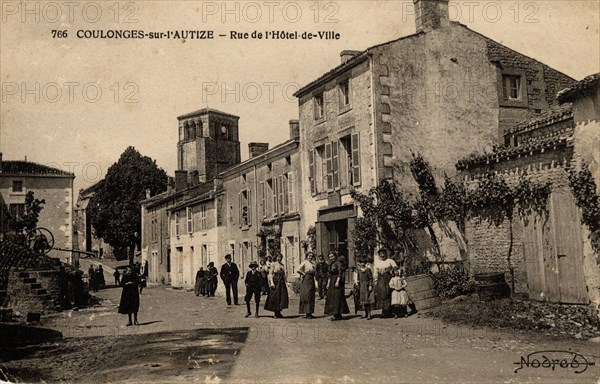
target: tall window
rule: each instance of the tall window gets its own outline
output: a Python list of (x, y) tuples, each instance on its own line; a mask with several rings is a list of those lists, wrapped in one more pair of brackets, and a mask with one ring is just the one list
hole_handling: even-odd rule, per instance
[(503, 91), (505, 100), (521, 100), (521, 76), (517, 75), (503, 75)]
[(360, 166), (360, 142), (358, 134), (353, 134), (342, 138), (309, 151), (309, 180), (311, 191), (313, 195), (323, 192), (331, 192), (337, 189), (352, 186), (360, 185), (361, 181)]
[(176, 212), (175, 215), (174, 219), (175, 231), (175, 235), (178, 236), (180, 235), (180, 221), (179, 212)]
[(158, 223), (156, 219), (153, 219), (151, 222), (151, 240), (152, 242), (156, 242), (158, 239)]
[(240, 217), (239, 226), (250, 226), (252, 221), (251, 208), (251, 190), (246, 190), (239, 193), (239, 219)]
[(23, 217), (25, 213), (25, 204), (10, 204), (9, 207), (9, 212), (12, 218), (15, 219), (19, 219)]
[(339, 88), (340, 108), (344, 108), (349, 106), (351, 101), (350, 86), (350, 81), (346, 80), (339, 84)]
[(193, 214), (192, 209), (193, 208), (190, 207), (186, 208), (187, 228), (187, 233), (190, 234), (194, 232), (193, 219)]
[(324, 95), (322, 94), (318, 94), (320, 95), (315, 96), (314, 100), (315, 112), (315, 119), (320, 119), (324, 117)]
[(295, 173), (293, 172), (289, 172), (286, 176), (287, 183), (287, 187), (288, 195), (287, 193), (288, 208), (288, 212), (295, 212), (296, 210), (295, 193), (294, 187), (295, 189)]
[(19, 180), (13, 180), (12, 185), (12, 192), (17, 193), (23, 192), (23, 181)]
[(207, 220), (207, 207), (205, 204), (200, 207), (200, 230), (204, 231), (208, 229)]

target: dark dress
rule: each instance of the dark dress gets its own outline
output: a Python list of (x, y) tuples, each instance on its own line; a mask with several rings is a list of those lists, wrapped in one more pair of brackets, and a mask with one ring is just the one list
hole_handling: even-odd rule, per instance
[(138, 312), (140, 303), (138, 286), (139, 284), (139, 279), (137, 275), (124, 275), (121, 280), (121, 284), (123, 288), (122, 292), (119, 306), (118, 313), (123, 314), (130, 314)]
[(279, 312), (284, 309), (288, 308), (289, 304), (288, 290), (286, 285), (285, 272), (284, 266), (275, 262), (271, 264), (271, 268), (276, 268), (277, 270), (273, 272), (273, 278), (274, 288), (270, 288), (268, 294), (264, 309), (273, 312)]
[(375, 309), (381, 309), (385, 311), (389, 310), (391, 303), (391, 290), (389, 286), (390, 281), (392, 276), (390, 272), (385, 272), (387, 273), (379, 274), (378, 277), (377, 284), (375, 288)]
[(374, 296), (373, 291), (369, 292), (368, 287), (373, 285), (373, 274), (370, 268), (366, 268), (363, 272), (359, 268), (357, 271), (358, 276), (359, 288), (360, 293), (359, 294), (359, 300), (362, 307), (366, 304), (374, 304)]
[(197, 271), (195, 283), (194, 292), (197, 296), (201, 294), (204, 296), (205, 294), (205, 289), (206, 285), (205, 280), (205, 272), (204, 270), (200, 270), (198, 271)]
[(315, 269), (311, 270), (307, 270), (302, 278), (300, 289), (300, 293), (299, 314), (310, 314), (314, 313), (315, 307), (316, 286), (315, 283)]
[[(332, 315), (349, 314), (350, 312), (345, 296), (345, 278), (342, 264), (338, 260), (331, 265), (329, 272), (329, 278), (327, 294), (324, 313), (327, 315)], [(340, 278), (339, 285), (336, 289), (335, 284), (339, 274)]]

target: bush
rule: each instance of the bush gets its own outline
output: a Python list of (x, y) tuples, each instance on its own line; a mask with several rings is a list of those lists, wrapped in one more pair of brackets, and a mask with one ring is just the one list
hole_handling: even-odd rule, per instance
[(467, 272), (460, 268), (453, 268), (446, 269), (436, 273), (432, 273), (432, 277), (434, 282), (434, 286), (439, 295), (442, 299), (451, 299), (460, 295), (469, 294), (474, 292), (474, 283), (470, 278)]

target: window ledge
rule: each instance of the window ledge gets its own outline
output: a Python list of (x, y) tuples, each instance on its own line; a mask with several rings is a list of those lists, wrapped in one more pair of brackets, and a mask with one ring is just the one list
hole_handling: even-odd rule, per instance
[(315, 118), (314, 126), (315, 124), (315, 126), (323, 123), (326, 121), (326, 117), (324, 115), (323, 117), (317, 118)]
[(501, 99), (499, 102), (499, 106), (502, 107), (523, 108), (529, 108), (529, 107), (528, 103), (524, 100), (507, 100)]
[(340, 106), (340, 110), (339, 111), (338, 116), (341, 115), (345, 114), (353, 109), (352, 104), (349, 104), (345, 106)]

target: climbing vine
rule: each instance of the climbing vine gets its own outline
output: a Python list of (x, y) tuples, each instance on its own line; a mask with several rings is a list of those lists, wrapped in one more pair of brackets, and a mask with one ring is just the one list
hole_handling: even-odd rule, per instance
[(586, 225), (590, 233), (590, 240), (594, 251), (597, 255), (597, 263), (600, 264), (600, 196), (596, 193), (597, 187), (592, 174), (587, 166), (584, 165), (581, 170), (569, 169), (569, 184), (575, 198), (576, 204), (580, 209), (582, 214), (581, 219), (582, 224)]

